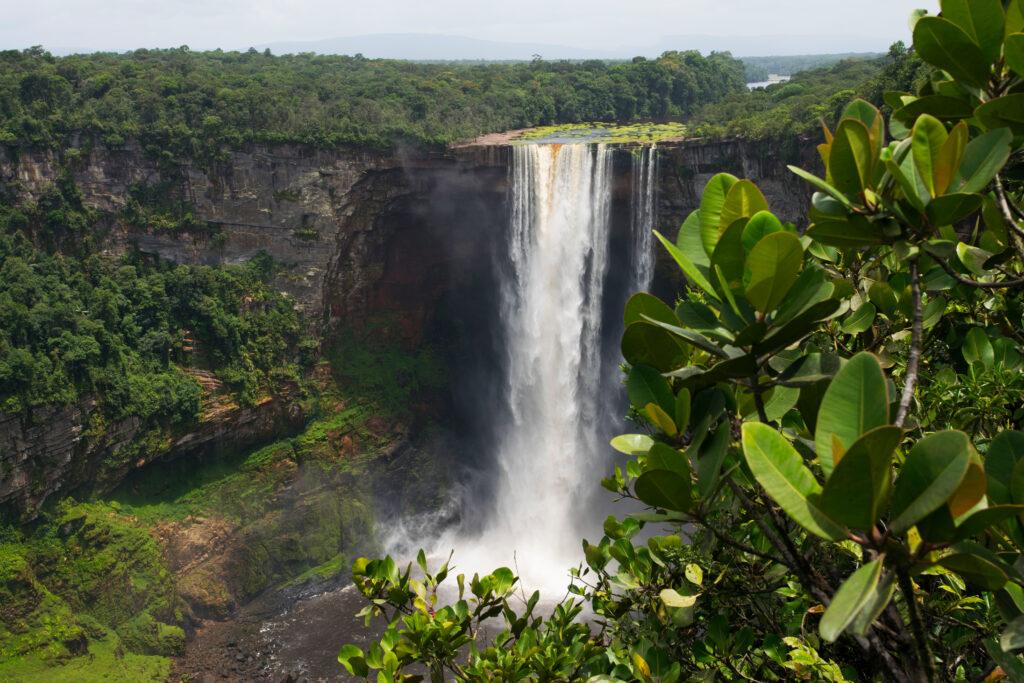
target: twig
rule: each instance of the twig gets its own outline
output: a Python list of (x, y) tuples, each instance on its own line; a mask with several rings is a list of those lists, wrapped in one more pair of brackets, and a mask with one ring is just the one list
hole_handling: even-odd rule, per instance
[(928, 253), (945, 272), (961, 284), (973, 287), (987, 289), (1010, 288), (1024, 286), (1024, 278), (990, 283), (978, 281), (963, 277), (958, 273), (940, 256), (933, 254), (929, 251)]
[(902, 428), (906, 420), (913, 397), (918, 375), (923, 333), (923, 323), (922, 302), (918, 262), (915, 258), (910, 265), (913, 308), (912, 336), (903, 391), (900, 402), (895, 422), (896, 426)]
[(906, 602), (917, 651), (917, 655), (922, 673), (928, 683), (933, 683), (936, 675), (932, 653), (918, 611), (912, 582), (905, 568), (899, 567), (896, 573), (899, 586)]

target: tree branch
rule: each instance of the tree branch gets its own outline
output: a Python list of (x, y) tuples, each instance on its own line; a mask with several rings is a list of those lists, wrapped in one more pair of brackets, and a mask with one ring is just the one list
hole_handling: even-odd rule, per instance
[(913, 308), (912, 335), (904, 386), (895, 422), (896, 426), (902, 428), (906, 420), (913, 397), (918, 375), (922, 344), (923, 332), (923, 321), (922, 302), (918, 261), (914, 259), (910, 265)]
[(899, 586), (906, 602), (917, 652), (917, 656), (922, 673), (928, 683), (935, 681), (936, 674), (934, 666), (934, 659), (918, 611), (912, 582), (905, 568), (899, 567), (896, 573)]

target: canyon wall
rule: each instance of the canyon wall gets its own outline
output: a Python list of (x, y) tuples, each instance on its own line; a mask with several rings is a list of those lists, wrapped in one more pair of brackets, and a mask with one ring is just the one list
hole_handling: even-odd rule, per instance
[[(26, 199), (38, 198), (66, 169), (72, 175), (86, 205), (104, 214), (103, 248), (114, 255), (134, 248), (179, 263), (221, 264), (243, 262), (263, 250), (287, 268), (274, 285), (291, 296), (321, 339), (329, 340), (339, 330), (359, 330), (415, 347), (432, 338), (443, 346), (454, 337), (480, 333), (481, 316), (492, 315), (494, 250), (506, 225), (508, 147), (468, 146), (433, 155), (382, 154), (355, 150), (324, 150), (294, 145), (256, 146), (229, 153), (223, 160), (205, 165), (186, 163), (170, 167), (146, 156), (138, 146), (111, 148), (95, 145), (78, 158), (62, 160), (55, 152), (0, 148), (0, 186)], [(37, 409), (25, 415), (0, 415), (0, 505), (30, 516), (51, 494), (110, 488), (127, 472), (157, 459), (178, 457), (221, 448), (246, 448), (301, 426), (305, 417), (290, 396), (271, 397), (251, 409), (216, 403), (216, 387), (207, 387), (203, 421), (143, 454), (131, 448), (143, 435), (140, 424), (130, 419), (97, 431), (95, 403)], [(660, 146), (658, 228), (673, 237), (683, 218), (699, 204), (700, 191), (710, 175), (723, 170), (757, 181), (780, 217), (801, 223), (810, 193), (784, 167), (790, 162), (812, 167), (812, 159), (792, 148), (739, 141), (708, 142), (692, 141)], [(158, 187), (191, 207), (203, 230), (169, 233), (127, 224), (123, 209), (137, 187)], [(620, 218), (629, 196), (630, 148), (617, 150), (613, 191)], [(662, 289), (678, 286), (678, 270), (661, 258), (658, 280)], [(103, 482), (90, 475), (98, 461), (121, 462)], [(628, 229), (628, 219), (612, 218), (617, 229)], [(472, 345), (487, 347), (485, 334)]]

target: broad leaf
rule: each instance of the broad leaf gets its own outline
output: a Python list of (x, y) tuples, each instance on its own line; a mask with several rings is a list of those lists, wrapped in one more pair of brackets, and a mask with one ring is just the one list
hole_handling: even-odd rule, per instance
[(713, 437), (702, 445), (697, 465), (698, 489), (699, 494), (702, 498), (707, 496), (718, 482), (720, 471), (728, 452), (728, 448), (731, 438), (731, 426), (728, 421), (724, 421), (716, 431)]
[(858, 197), (869, 182), (875, 159), (873, 146), (867, 126), (857, 119), (844, 119), (837, 128), (828, 164), (829, 180), (839, 191), (849, 197)]
[(947, 20), (940, 17), (926, 16), (918, 21), (913, 31), (914, 48), (925, 61), (950, 73), (956, 79), (978, 88), (986, 86), (991, 71), (991, 63), (974, 40), (958, 26)]
[(889, 529), (894, 533), (902, 533), (944, 504), (959, 487), (970, 465), (970, 442), (965, 433), (949, 430), (927, 435), (915, 444), (908, 455), (895, 486), (892, 499), (893, 520)]
[(1003, 168), (1010, 156), (1013, 136), (1009, 129), (996, 129), (981, 135), (968, 143), (959, 170), (962, 185), (955, 188), (958, 193), (977, 193), (985, 190), (998, 172)]
[(995, 62), (1000, 56), (1000, 44), (1003, 40), (1005, 25), (1004, 12), (1001, 0), (941, 0), (942, 16), (956, 25), (969, 35), (982, 50), (988, 62)]
[(762, 211), (755, 214), (750, 218), (745, 227), (742, 234), (742, 242), (744, 250), (749, 253), (760, 240), (767, 235), (785, 230), (781, 222), (775, 215), (768, 211)]
[(740, 180), (730, 187), (721, 212), (718, 229), (720, 234), (730, 227), (737, 221), (744, 218), (748, 219), (757, 213), (769, 210), (768, 202), (758, 187), (751, 180)]
[(965, 519), (957, 526), (953, 540), (957, 542), (970, 539), (983, 533), (990, 528), (1007, 520), (1015, 518), (1024, 513), (1024, 505), (997, 505), (977, 511)]
[(786, 232), (775, 232), (766, 236), (757, 243), (747, 257), (744, 269), (744, 277), (745, 293), (748, 300), (760, 313), (766, 314), (776, 309), (786, 296), (797, 279), (803, 264), (803, 249), (799, 239), (796, 235)]
[(1003, 96), (989, 101), (979, 107), (976, 111), (976, 115), (987, 130), (995, 130), (1001, 128), (1010, 128), (1016, 136), (1024, 135), (1024, 93), (1016, 93)]
[(662, 244), (679, 266), (690, 283), (699, 287), (706, 293), (710, 295), (713, 299), (718, 300), (718, 295), (712, 285), (691, 260), (675, 245), (658, 232), (654, 231), (655, 236)]
[(663, 328), (646, 321), (629, 325), (624, 331), (620, 347), (623, 356), (630, 365), (645, 365), (653, 367), (663, 372), (668, 372), (685, 365), (689, 357), (688, 350), (679, 339)]
[(720, 173), (711, 178), (704, 189), (701, 199), (699, 214), (701, 239), (705, 252), (709, 256), (713, 253), (720, 233), (719, 226), (724, 204), (729, 191), (738, 181), (736, 177), (726, 173)]
[(678, 430), (673, 419), (663, 408), (652, 402), (647, 404), (644, 408), (643, 412), (651, 423), (669, 437), (674, 437), (678, 434)]
[(672, 309), (660, 299), (650, 294), (641, 292), (633, 295), (626, 304), (624, 312), (624, 323), (627, 327), (631, 324), (644, 321), (644, 314), (648, 317), (675, 325), (681, 324), (679, 320)]
[(875, 319), (877, 311), (875, 306), (871, 302), (866, 302), (844, 320), (841, 326), (841, 330), (847, 334), (859, 334), (869, 329), (873, 323)]
[(634, 492), (641, 501), (653, 507), (661, 508), (672, 511), (687, 512), (692, 505), (692, 487), (690, 479), (670, 470), (650, 470), (643, 473), (636, 481), (634, 485)]
[(770, 426), (760, 423), (748, 422), (742, 426), (742, 443), (746, 461), (755, 478), (768, 494), (788, 515), (809, 532), (828, 540), (838, 540), (845, 537), (845, 531), (838, 523), (828, 517), (816, 503), (821, 492), (821, 487), (794, 448), (783, 436)]
[(821, 507), (830, 517), (847, 526), (859, 529), (871, 529), (877, 520), (879, 510), (887, 495), (890, 483), (892, 455), (902, 439), (903, 433), (899, 427), (887, 425), (871, 430), (855, 441), (835, 467), (823, 490), (821, 497)]
[(675, 398), (666, 379), (655, 368), (639, 365), (631, 368), (627, 380), (627, 393), (631, 404), (639, 411), (643, 411), (648, 403), (654, 403), (667, 412), (674, 411), (674, 404)]
[(690, 465), (686, 456), (681, 452), (663, 443), (655, 443), (647, 454), (645, 470), (669, 470), (687, 479), (691, 477)]
[(628, 434), (616, 436), (612, 439), (610, 444), (615, 450), (628, 455), (634, 455), (648, 452), (655, 442), (650, 436), (638, 434)]
[(972, 328), (966, 335), (961, 351), (966, 361), (970, 364), (980, 364), (986, 368), (991, 368), (994, 363), (994, 349), (986, 333), (980, 328)]
[(676, 245), (706, 278), (710, 262), (708, 253), (704, 250), (701, 234), (701, 216), (699, 210), (691, 213), (682, 224), (676, 237)]
[(1024, 615), (1021, 615), (1010, 622), (1006, 627), (1000, 637), (999, 645), (1004, 652), (1012, 652), (1017, 650), (1024, 649)]
[(987, 478), (987, 492), (990, 502), (998, 504), (1006, 504), (1011, 502), (1011, 490), (1013, 471), (1018, 461), (1024, 459), (1024, 433), (1015, 431), (1004, 431), (995, 436), (989, 447), (985, 460), (985, 467)]
[(869, 599), (848, 627), (847, 630), (855, 635), (862, 636), (866, 635), (871, 626), (892, 599), (895, 589), (895, 576), (891, 573), (878, 582)]
[(1014, 33), (1006, 37), (1004, 48), (1006, 61), (1010, 68), (1019, 75), (1024, 75), (1024, 33)]
[(853, 621), (860, 611), (871, 601), (881, 574), (882, 562), (877, 559), (864, 565), (847, 578), (836, 593), (824, 614), (819, 625), (819, 631), (823, 639), (833, 643)]
[(878, 360), (870, 353), (860, 353), (848, 361), (832, 380), (819, 408), (815, 436), (816, 453), (826, 476), (830, 475), (835, 464), (846, 450), (864, 433), (889, 423), (889, 397), (886, 379)]
[(675, 402), (675, 408), (673, 417), (675, 423), (681, 432), (685, 432), (690, 422), (691, 404), (691, 395), (690, 391), (684, 388), (677, 394)]
[(926, 186), (931, 197), (941, 196), (942, 191), (938, 189), (936, 179), (939, 172), (939, 167), (942, 162), (941, 155), (949, 136), (944, 125), (937, 119), (929, 115), (922, 115), (914, 125), (912, 135), (912, 156), (917, 173)]

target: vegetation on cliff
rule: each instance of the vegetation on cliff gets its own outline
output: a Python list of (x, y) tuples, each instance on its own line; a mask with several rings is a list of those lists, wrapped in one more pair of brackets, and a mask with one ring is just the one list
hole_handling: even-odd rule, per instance
[(861, 98), (846, 104), (818, 147), (824, 174), (790, 168), (814, 190), (806, 233), (777, 219), (757, 185), (725, 173), (713, 176), (674, 240), (654, 233), (689, 284), (672, 302), (641, 292), (627, 302), (622, 347), (635, 432), (611, 440), (625, 460), (602, 485), (644, 509), (606, 518), (601, 539), (581, 541), (585, 561), (571, 572), (570, 596), (543, 614), (537, 592), (527, 598), (510, 568), (456, 580), (458, 597), (443, 605), (438, 588), (453, 573), (447, 564), (432, 572), (424, 556), (402, 568), (390, 557), (353, 563), (354, 581), (368, 601), (361, 615), (387, 619), (382, 637), (368, 646), (343, 645), (338, 658), (349, 673), (382, 681), (417, 681), (425, 668), (432, 680), (694, 681), (698, 680), (964, 682), (1024, 679), (1024, 412), (1022, 302), (1024, 287), (1024, 3), (1020, 0), (942, 0), (942, 16), (913, 15), (915, 48), (930, 70), (917, 92), (895, 91), (883, 96), (891, 117)]
[(165, 264), (132, 253), (120, 259), (97, 253), (102, 227), (99, 214), (83, 206), (75, 186), (65, 178), (34, 204), (0, 202), (0, 376), (0, 412), (20, 413), (37, 406), (70, 404), (90, 395), (100, 401), (108, 418), (138, 417), (172, 424), (193, 422), (200, 412), (200, 386), (185, 369), (210, 370), (228, 386), (242, 405), (250, 405), (279, 381), (296, 377), (307, 342), (292, 302), (266, 284), (277, 268), (267, 257), (257, 258), (243, 265), (219, 268)]
[(30, 146), (75, 147), (84, 136), (114, 146), (136, 139), (154, 156), (172, 158), (215, 158), (220, 150), (249, 142), (303, 142), (322, 146), (355, 145), (389, 148), (402, 143), (442, 144), (491, 132), (541, 125), (587, 121), (662, 120), (687, 116), (700, 105), (744, 89), (744, 65), (727, 54), (701, 55), (697, 52), (669, 52), (657, 59), (637, 58), (630, 62), (544, 62), (505, 64), (430, 64), (311, 54), (277, 56), (261, 53), (192, 52), (184, 48), (169, 50), (140, 50), (124, 54), (97, 54), (56, 58), (39, 49), (0, 52), (0, 143)]
[(927, 75), (927, 68), (914, 52), (901, 43), (896, 43), (887, 55), (874, 59), (847, 59), (833, 65), (798, 72), (788, 81), (752, 91), (739, 92), (699, 108), (690, 121), (692, 135), (698, 137), (739, 137), (751, 139), (790, 140), (815, 133), (823, 119), (832, 126), (838, 120), (847, 103), (856, 96), (884, 108), (883, 94), (888, 91), (914, 90)]

